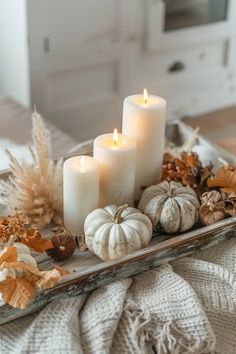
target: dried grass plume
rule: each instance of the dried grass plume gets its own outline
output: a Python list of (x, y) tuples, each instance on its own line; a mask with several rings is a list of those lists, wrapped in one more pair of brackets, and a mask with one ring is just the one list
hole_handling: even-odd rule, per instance
[(50, 159), (51, 151), (51, 144), (50, 133), (46, 127), (40, 115), (35, 110), (32, 116), (33, 129), (32, 127), (33, 146), (30, 150), (32, 155), (33, 163), (20, 162), (7, 150), (6, 152), (10, 160), (10, 168), (12, 174), (7, 181), (1, 181), (0, 187), (1, 189), (1, 200), (3, 204), (7, 206), (9, 213), (17, 208), (18, 212), (23, 214), (31, 223), (39, 228), (44, 227), (52, 222), (58, 224), (62, 224), (62, 161), (54, 162)]

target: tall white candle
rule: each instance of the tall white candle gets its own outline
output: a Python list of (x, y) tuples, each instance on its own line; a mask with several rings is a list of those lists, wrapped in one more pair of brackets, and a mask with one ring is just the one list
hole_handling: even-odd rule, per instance
[(123, 112), (122, 133), (137, 140), (137, 161), (136, 180), (135, 197), (139, 198), (143, 187), (149, 186), (160, 181), (162, 170), (162, 165), (165, 134), (166, 110), (166, 101), (160, 97), (152, 95), (147, 95), (146, 90), (143, 95), (133, 95), (125, 98), (123, 106)]
[(132, 206), (134, 201), (135, 176), (136, 166), (136, 141), (133, 139), (120, 134), (115, 130), (114, 134), (105, 134), (96, 138), (94, 142), (94, 158), (99, 162), (100, 180), (100, 206), (102, 207), (110, 204), (114, 204), (119, 206), (127, 203), (128, 205)]
[(84, 232), (84, 222), (87, 215), (99, 206), (99, 168), (98, 163), (94, 158), (87, 156), (75, 156), (66, 160), (63, 167), (63, 186), (64, 220), (65, 227), (71, 232), (76, 234)]

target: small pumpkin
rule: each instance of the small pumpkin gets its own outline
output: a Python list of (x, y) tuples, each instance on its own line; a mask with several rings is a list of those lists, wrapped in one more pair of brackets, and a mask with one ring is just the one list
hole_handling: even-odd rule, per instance
[(84, 227), (85, 239), (88, 249), (103, 260), (115, 259), (122, 256), (147, 246), (151, 240), (152, 234), (152, 224), (148, 217), (143, 214), (137, 209), (125, 205), (120, 207), (113, 205), (112, 205), (101, 208), (95, 210), (87, 216)]
[(198, 211), (200, 206), (197, 195), (191, 187), (184, 187), (181, 183), (164, 181), (156, 185), (152, 186), (146, 189), (143, 193), (138, 206), (141, 211), (151, 219), (154, 228), (161, 226), (168, 233), (174, 233), (188, 230), (194, 225), (198, 218)]
[[(33, 268), (37, 268), (37, 263), (35, 259), (30, 255), (30, 249), (25, 245), (21, 243), (15, 242), (12, 246), (16, 248), (17, 252), (17, 262), (22, 262), (27, 264), (33, 267)], [(4, 280), (8, 277), (16, 278), (17, 276), (19, 277), (23, 277), (25, 273), (26, 272), (22, 269), (18, 268), (7, 268), (9, 269), (4, 269), (0, 271), (0, 281)], [(0, 252), (0, 256), (1, 255), (6, 251), (6, 248)]]
[(201, 204), (199, 212), (201, 222), (205, 225), (211, 225), (219, 221), (224, 219), (226, 215), (225, 204), (226, 195), (216, 190), (212, 190), (208, 192), (205, 192), (201, 197)]

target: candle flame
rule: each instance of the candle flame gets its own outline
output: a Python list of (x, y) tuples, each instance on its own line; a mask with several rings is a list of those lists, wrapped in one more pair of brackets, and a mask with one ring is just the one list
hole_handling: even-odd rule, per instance
[(145, 87), (143, 94), (144, 99), (144, 103), (147, 104), (148, 98), (148, 93)]
[(115, 145), (117, 145), (118, 141), (118, 134), (117, 129), (114, 129), (113, 136), (113, 140)]
[(85, 156), (81, 156), (80, 162), (80, 166), (81, 172), (84, 172), (85, 170), (86, 161)]

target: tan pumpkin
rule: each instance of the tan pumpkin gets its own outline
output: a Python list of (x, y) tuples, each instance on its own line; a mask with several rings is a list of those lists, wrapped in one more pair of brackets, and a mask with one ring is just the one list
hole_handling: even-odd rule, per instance
[(189, 187), (183, 187), (181, 183), (164, 181), (148, 188), (143, 192), (138, 208), (151, 219), (154, 228), (160, 226), (168, 233), (172, 233), (184, 231), (190, 229), (198, 219), (198, 212), (200, 205), (196, 193)]
[(152, 234), (152, 224), (148, 217), (143, 214), (137, 209), (129, 207), (126, 205), (119, 207), (112, 205), (101, 208), (95, 210), (86, 217), (84, 228), (86, 244), (90, 251), (94, 253), (103, 260), (114, 259), (147, 246), (151, 240)]

